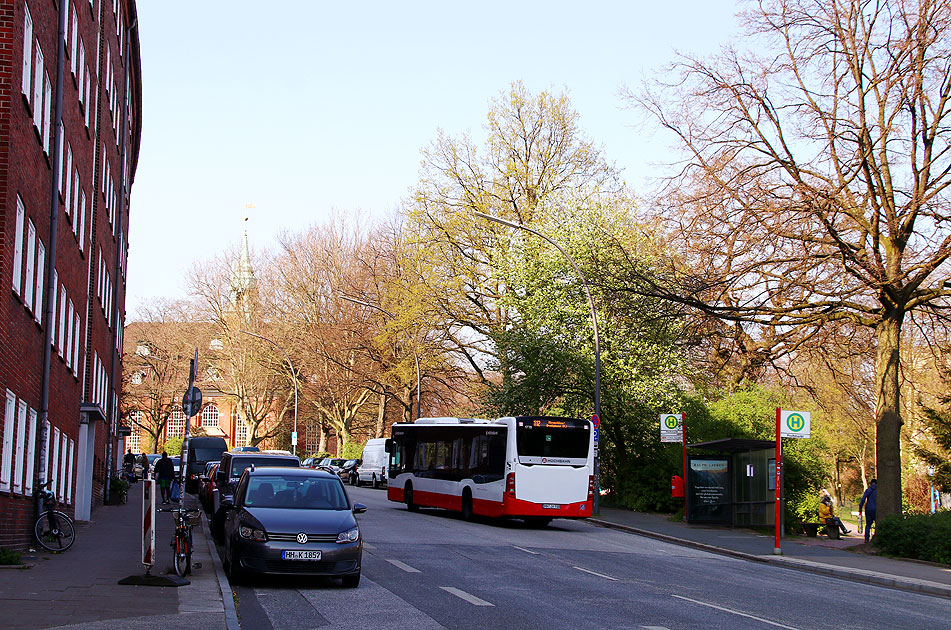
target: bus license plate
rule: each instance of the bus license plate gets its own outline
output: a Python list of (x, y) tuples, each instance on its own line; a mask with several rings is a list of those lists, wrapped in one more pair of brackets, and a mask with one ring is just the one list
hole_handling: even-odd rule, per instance
[(549, 503), (545, 503), (542, 505), (543, 509), (556, 509), (560, 510), (562, 505), (558, 504)]
[(317, 561), (321, 560), (321, 550), (282, 550), (282, 559), (287, 560), (312, 560)]

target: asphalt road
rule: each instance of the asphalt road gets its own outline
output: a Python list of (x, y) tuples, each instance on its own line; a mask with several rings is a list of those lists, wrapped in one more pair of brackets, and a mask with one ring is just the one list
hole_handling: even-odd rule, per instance
[(347, 630), (454, 629), (547, 629), (632, 628), (657, 630), (775, 628), (807, 630), (951, 628), (951, 610), (943, 599), (834, 579), (698, 551), (576, 521), (557, 520), (545, 529), (532, 529), (517, 521), (462, 521), (458, 515), (434, 509), (410, 514), (402, 505), (387, 502), (384, 490), (348, 487), (352, 498), (370, 507), (359, 519), (365, 543), (362, 580), (359, 589), (343, 589), (337, 581), (261, 578), (250, 586), (235, 587), (242, 628), (299, 630), (330, 626)]

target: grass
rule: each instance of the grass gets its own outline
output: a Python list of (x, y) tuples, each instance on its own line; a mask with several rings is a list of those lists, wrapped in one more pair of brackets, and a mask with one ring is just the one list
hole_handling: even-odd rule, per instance
[(19, 565), (23, 564), (22, 562), (20, 553), (12, 550), (0, 548), (0, 565)]

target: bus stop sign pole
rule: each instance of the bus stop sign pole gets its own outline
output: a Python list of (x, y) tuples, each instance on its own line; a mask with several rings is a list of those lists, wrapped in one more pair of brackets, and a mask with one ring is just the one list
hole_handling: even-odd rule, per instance
[(777, 406), (776, 413), (776, 443), (775, 448), (776, 454), (775, 475), (775, 527), (774, 554), (778, 555), (782, 554), (781, 545), (781, 531), (782, 511), (781, 488), (782, 475), (781, 474), (782, 465), (781, 456), (782, 451), (781, 424), (781, 408)]

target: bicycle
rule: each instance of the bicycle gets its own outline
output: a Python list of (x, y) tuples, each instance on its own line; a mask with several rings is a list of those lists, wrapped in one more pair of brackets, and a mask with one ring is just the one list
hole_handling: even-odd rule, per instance
[(36, 489), (35, 496), (39, 497), (42, 507), (34, 526), (34, 534), (37, 541), (42, 547), (52, 552), (62, 552), (68, 550), (75, 541), (75, 528), (72, 520), (66, 513), (56, 510), (57, 502), (55, 493), (51, 490), (45, 489), (54, 482), (51, 480)]
[(175, 521), (175, 530), (169, 545), (173, 548), (175, 572), (181, 577), (191, 573), (192, 561), (192, 526), (200, 522), (200, 510), (188, 510), (181, 506), (173, 508), (162, 508), (157, 511), (172, 513)]

